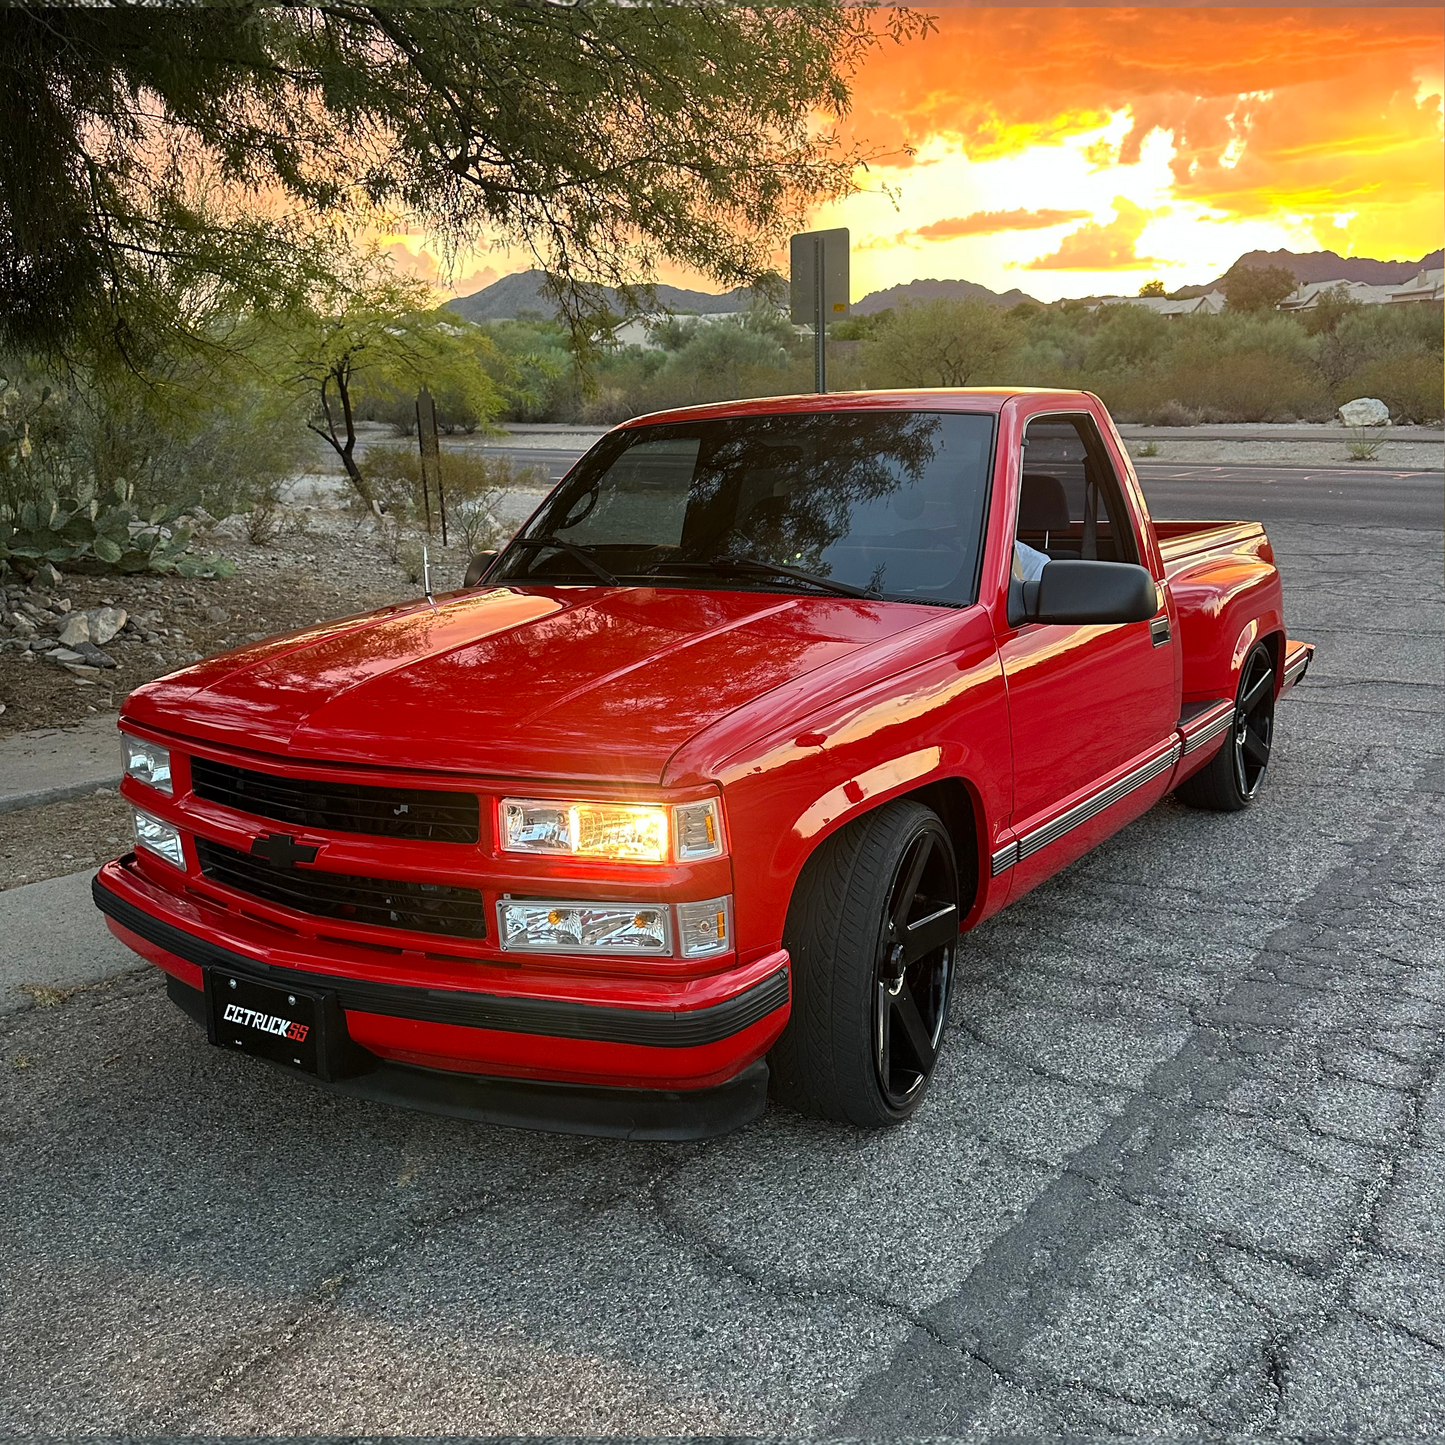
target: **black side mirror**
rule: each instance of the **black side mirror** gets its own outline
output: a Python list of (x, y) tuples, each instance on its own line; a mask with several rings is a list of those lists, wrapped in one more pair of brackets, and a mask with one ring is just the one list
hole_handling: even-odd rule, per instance
[(463, 586), (469, 589), (478, 586), (500, 553), (497, 549), (478, 552), (471, 558), (465, 574)]
[(1146, 621), (1155, 615), (1160, 604), (1155, 580), (1145, 567), (1125, 563), (1065, 560), (1048, 562), (1035, 582), (1014, 582), (1010, 589), (1010, 622), (1015, 625), (1026, 622), (1061, 624), (1107, 624)]

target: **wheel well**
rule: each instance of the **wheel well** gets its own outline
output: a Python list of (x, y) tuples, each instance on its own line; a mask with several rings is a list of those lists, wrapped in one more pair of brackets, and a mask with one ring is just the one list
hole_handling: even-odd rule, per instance
[[(893, 802), (909, 799), (922, 803), (937, 814), (948, 832), (954, 849), (958, 875), (960, 916), (968, 917), (979, 898), (980, 877), (979, 858), (980, 816), (976, 796), (964, 779), (944, 778), (924, 785), (911, 791), (893, 796), (875, 805), (881, 807)], [(792, 899), (797, 897), (797, 890), (816, 860), (818, 851), (816, 846), (804, 861), (793, 883)], [(869, 815), (876, 809), (868, 809), (849, 820), (847, 826)]]
[(1285, 642), (1284, 632), (1271, 632), (1261, 639), (1264, 646), (1268, 649), (1276, 680), (1276, 695), (1279, 690), (1279, 684), (1283, 680), (1282, 676)]
[(917, 800), (937, 813), (948, 831), (954, 848), (958, 872), (960, 916), (968, 916), (977, 900), (980, 880), (979, 857), (979, 821), (975, 797), (966, 783), (960, 778), (946, 778), (925, 785), (903, 796)]

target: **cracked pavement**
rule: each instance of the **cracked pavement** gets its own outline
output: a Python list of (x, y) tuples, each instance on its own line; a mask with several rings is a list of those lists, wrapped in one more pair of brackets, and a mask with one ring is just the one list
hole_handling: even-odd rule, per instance
[(1122, 1434), (1414, 1437), (1445, 1432), (1445, 932), (1442, 922), (1441, 556), (1439, 531), (1288, 523), (1272, 524), (1292, 632), (1321, 645), (1308, 680), (1280, 707), (1275, 759), (1261, 804), (1242, 816), (1195, 814), (1170, 801), (966, 939), (947, 1049), (930, 1099), (910, 1127), (873, 1136), (772, 1110), (755, 1126), (704, 1146), (641, 1145), (514, 1133), (336, 1098), (207, 1045), (150, 973), (130, 974), (0, 1020), (0, 1432), (865, 1435)]

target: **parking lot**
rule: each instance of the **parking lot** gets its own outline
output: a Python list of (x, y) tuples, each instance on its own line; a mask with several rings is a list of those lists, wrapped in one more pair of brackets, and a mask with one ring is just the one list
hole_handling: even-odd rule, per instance
[(1221, 515), (1258, 500), (1284, 572), (1291, 633), (1318, 642), (1317, 664), (1282, 709), (1264, 799), (1243, 816), (1196, 814), (1170, 801), (966, 939), (949, 1043), (931, 1097), (911, 1126), (874, 1136), (773, 1111), (747, 1130), (703, 1146), (642, 1145), (509, 1132), (337, 1098), (217, 1049), (167, 1001), (157, 973), (135, 970), (0, 1022), (0, 1432), (887, 1435), (1255, 1432), (1371, 1438), (1445, 1429), (1445, 920), (1442, 916), (1442, 572), (1439, 478), (1368, 484), (1274, 509), (1267, 493), (1160, 475), (1150, 491), (1163, 515)]

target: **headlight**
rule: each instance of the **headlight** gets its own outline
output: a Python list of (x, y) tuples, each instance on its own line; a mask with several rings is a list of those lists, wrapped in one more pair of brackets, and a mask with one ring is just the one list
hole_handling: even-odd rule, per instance
[(593, 952), (666, 956), (672, 954), (668, 910), (665, 905), (651, 904), (532, 900), (520, 902), (505, 900), (498, 903), (500, 941), (503, 949), (554, 953)]
[(186, 866), (181, 834), (174, 826), (139, 810), (134, 810), (133, 826), (137, 845), (146, 848), (178, 869), (184, 870)]
[(655, 804), (506, 798), (501, 803), (501, 846), (506, 851), (602, 858), (630, 862), (665, 863), (671, 860), (688, 861), (721, 855), (724, 851), (720, 809), (716, 799), (671, 807)]
[(160, 745), (121, 733), (124, 773), (169, 796), (173, 791), (170, 754), (168, 749)]

